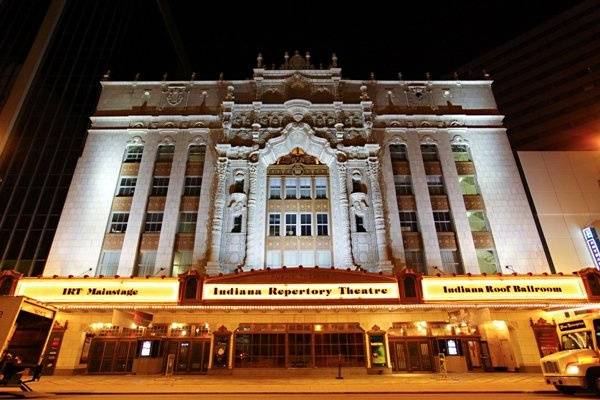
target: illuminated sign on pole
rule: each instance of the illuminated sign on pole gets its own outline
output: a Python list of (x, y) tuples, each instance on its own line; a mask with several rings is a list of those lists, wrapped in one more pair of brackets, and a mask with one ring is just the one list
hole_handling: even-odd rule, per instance
[(594, 227), (585, 227), (582, 232), (588, 248), (597, 269), (600, 269), (600, 240), (597, 232)]

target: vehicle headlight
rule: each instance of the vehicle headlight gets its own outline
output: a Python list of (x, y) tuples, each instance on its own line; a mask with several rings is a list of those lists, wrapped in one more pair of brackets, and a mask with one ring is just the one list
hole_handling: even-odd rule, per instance
[(578, 365), (574, 364), (568, 364), (566, 368), (566, 373), (569, 375), (575, 375), (579, 374), (580, 370)]

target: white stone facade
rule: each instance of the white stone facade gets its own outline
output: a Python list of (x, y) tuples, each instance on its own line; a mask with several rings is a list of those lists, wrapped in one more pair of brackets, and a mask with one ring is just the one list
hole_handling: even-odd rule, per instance
[[(490, 81), (359, 81), (342, 79), (340, 68), (268, 70), (257, 68), (251, 81), (105, 82), (83, 155), (79, 160), (44, 274), (74, 275), (97, 270), (103, 252), (109, 244), (119, 255), (117, 274), (135, 275), (142, 247), (155, 251), (154, 273), (170, 272), (178, 246), (192, 254), (191, 268), (204, 268), (208, 274), (228, 273), (236, 269), (265, 268), (267, 232), (267, 168), (297, 148), (328, 167), (332, 266), (339, 268), (357, 268), (388, 273), (407, 266), (406, 254), (423, 254), (422, 272), (479, 272), (477, 236), (492, 244), (499, 269), (508, 264), (517, 272), (547, 272), (548, 267), (510, 148), (492, 94)], [(188, 149), (193, 144), (206, 145), (201, 188), (197, 201), (197, 221), (190, 245), (178, 229), (186, 176)], [(167, 193), (162, 200), (162, 225), (155, 244), (142, 244), (146, 214), (156, 202), (150, 201), (157, 150), (160, 143), (174, 145)], [(468, 145), (472, 159), (467, 167), (476, 170), (479, 203), (484, 204), (489, 227), (482, 233), (472, 234), (451, 144)], [(130, 199), (126, 232), (109, 237), (111, 210), (115, 208), (125, 149), (131, 143), (144, 146), (138, 168), (135, 192)], [(406, 145), (407, 160), (403, 167), (409, 168), (412, 194), (403, 200), (396, 196), (389, 145)], [(401, 202), (413, 205), (419, 223), (410, 238), (399, 215)], [(443, 176), (444, 193), (432, 200), (428, 183), (432, 172)], [(451, 215), (450, 230), (442, 233), (433, 214), (441, 208)], [(436, 145), (439, 160), (424, 163), (421, 145)], [(459, 258), (455, 271), (446, 262), (449, 254)], [(243, 188), (233, 191), (236, 181), (243, 182)], [(241, 227), (232, 228), (238, 217), (242, 221)]]

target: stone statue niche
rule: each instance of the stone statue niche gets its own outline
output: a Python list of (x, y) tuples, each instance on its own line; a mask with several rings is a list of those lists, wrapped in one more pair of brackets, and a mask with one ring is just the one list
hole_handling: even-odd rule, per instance
[(245, 243), (247, 212), (247, 197), (245, 185), (245, 172), (242, 170), (236, 170), (233, 174), (229, 188), (224, 220), (225, 224), (222, 240), (222, 248), (227, 250), (220, 253), (220, 263), (227, 270), (232, 270), (244, 262), (245, 254)]
[(350, 220), (352, 247), (352, 251), (355, 262), (360, 266), (368, 270), (376, 270), (378, 259), (376, 238), (374, 232), (374, 219), (371, 201), (367, 183), (362, 172), (356, 168), (351, 174), (351, 189), (349, 198), (350, 206)]

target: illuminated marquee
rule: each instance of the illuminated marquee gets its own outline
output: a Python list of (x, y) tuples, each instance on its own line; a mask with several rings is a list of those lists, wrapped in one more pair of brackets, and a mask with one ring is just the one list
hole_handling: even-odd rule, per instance
[(580, 277), (570, 277), (554, 276), (552, 277), (472, 277), (468, 278), (460, 277), (424, 277), (422, 281), (423, 297), (424, 301), (515, 301), (538, 300), (577, 300), (588, 299), (584, 285)]
[(327, 283), (303, 284), (299, 283), (287, 284), (242, 284), (208, 283), (203, 286), (203, 300), (347, 300), (370, 299), (399, 299), (398, 287), (396, 283)]
[(40, 301), (52, 303), (176, 303), (178, 299), (179, 284), (177, 278), (130, 278), (118, 279), (96, 278), (34, 278), (30, 279), (21, 279), (18, 283), (15, 295), (29, 297)]

